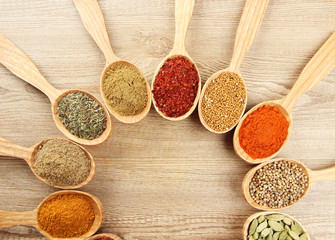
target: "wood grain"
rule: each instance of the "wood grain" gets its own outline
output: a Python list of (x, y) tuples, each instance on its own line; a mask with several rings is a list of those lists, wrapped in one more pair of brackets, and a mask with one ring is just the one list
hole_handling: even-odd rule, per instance
[[(106, 211), (106, 218), (99, 232), (110, 232), (129, 240), (151, 240), (155, 239), (188, 240), (242, 239), (242, 226), (247, 217), (258, 211), (247, 204), (241, 194), (241, 184), (244, 176), (251, 167), (238, 159), (232, 148), (232, 132), (219, 136), (209, 132), (201, 125), (196, 112), (184, 121), (174, 122), (163, 120), (153, 108), (142, 122), (130, 126), (114, 120), (114, 129), (111, 138), (104, 144), (88, 148), (96, 160), (97, 170), (92, 182), (79, 190), (94, 194), (101, 199)], [(89, 91), (101, 99), (99, 91), (99, 79), (105, 64), (105, 58), (84, 27), (72, 1), (30, 0), (0, 0), (0, 32), (9, 38), (27, 54), (50, 83), (58, 89), (79, 88)], [(248, 92), (248, 109), (263, 101), (282, 98), (289, 92), (305, 65), (335, 29), (335, 0), (277, 0), (270, 1), (258, 34), (241, 65), (241, 73), (245, 80)], [(135, 64), (142, 70), (147, 79), (152, 79), (156, 67), (171, 50), (174, 38), (174, 1), (150, 1), (142, 0), (114, 1), (100, 0), (100, 4), (105, 18), (109, 36), (116, 55)], [(293, 130), (289, 141), (277, 157), (287, 157), (299, 160), (314, 171), (335, 165), (335, 70), (315, 87), (298, 99), (293, 109)], [(186, 42), (187, 51), (198, 66), (203, 83), (213, 73), (228, 66), (232, 54), (236, 31), (245, 1), (241, 0), (197, 0), (195, 4)], [(49, 99), (39, 91), (13, 75), (5, 67), (0, 67), (0, 136), (27, 147), (49, 137), (63, 137), (51, 119)], [(0, 209), (11, 211), (28, 211), (34, 208), (48, 195), (57, 190), (37, 180), (22, 159), (0, 157)], [(304, 225), (313, 240), (335, 239), (335, 182), (328, 181), (317, 184), (297, 205), (284, 211), (295, 218)], [(0, 231), (0, 239), (44, 239), (33, 227), (9, 227)]]

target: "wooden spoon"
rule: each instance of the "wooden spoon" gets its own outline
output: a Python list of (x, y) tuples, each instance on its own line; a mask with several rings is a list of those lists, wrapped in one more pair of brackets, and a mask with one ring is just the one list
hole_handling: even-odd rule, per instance
[[(0, 156), (7, 156), (20, 158), (25, 160), (36, 177), (47, 184), (54, 187), (64, 189), (74, 189), (79, 188), (85, 185), (91, 181), (95, 173), (96, 167), (95, 162), (92, 156), (85, 148), (74, 142), (64, 138), (51, 138), (43, 140), (32, 147), (26, 148), (11, 142), (5, 139), (0, 137)], [(49, 183), (43, 178), (37, 174), (34, 168), (35, 155), (40, 146), (47, 141), (53, 139), (61, 139), (69, 142), (76, 145), (82, 149), (86, 154), (90, 160), (90, 172), (86, 180), (79, 184), (71, 186), (54, 186)]]
[(244, 112), (246, 107), (247, 99), (245, 99), (244, 104), (244, 108), (239, 118), (233, 126), (228, 129), (224, 131), (217, 131), (213, 129), (205, 122), (201, 107), (205, 92), (209, 84), (220, 75), (225, 72), (232, 72), (237, 74), (243, 79), (240, 72), (240, 66), (242, 61), (253, 41), (256, 37), (258, 32), (266, 10), (269, 0), (246, 0), (245, 6), (243, 11), (237, 31), (236, 36), (233, 54), (229, 67), (223, 70), (218, 71), (208, 78), (202, 90), (200, 97), (198, 111), (199, 117), (202, 124), (206, 129), (214, 133), (220, 134), (225, 133), (231, 130), (238, 123)]
[(98, 234), (88, 238), (88, 239), (85, 240), (97, 240), (103, 237), (107, 237), (112, 239), (113, 240), (122, 240), (121, 238), (113, 234), (107, 233), (101, 233), (103, 234)]
[[(335, 65), (335, 31), (331, 36), (318, 51), (309, 62), (305, 67), (298, 78), (295, 84), (287, 96), (282, 99), (271, 101), (267, 101), (259, 104), (254, 107), (247, 112), (243, 117), (236, 128), (234, 134), (233, 141), (234, 149), (236, 153), (240, 158), (248, 163), (252, 164), (256, 164), (267, 161), (275, 156), (282, 148), (286, 143), (289, 137), (291, 132), (292, 122), (292, 109), (295, 102), (299, 97), (316, 85), (330, 72)], [(278, 150), (278, 151), (270, 156), (264, 158), (260, 158), (254, 159), (247, 154), (240, 145), (239, 136), (239, 131), (244, 120), (247, 116), (257, 109), (265, 105), (277, 106), (290, 124), (288, 129), (288, 133), (286, 139), (283, 144)]]
[(153, 99), (153, 104), (157, 112), (164, 118), (173, 121), (177, 121), (182, 120), (188, 117), (195, 109), (199, 100), (200, 93), (201, 89), (201, 80), (200, 76), (199, 71), (194, 62), (189, 55), (186, 50), (185, 45), (186, 36), (189, 24), (192, 14), (195, 0), (175, 0), (175, 38), (173, 47), (171, 51), (162, 61), (158, 66), (155, 72), (153, 79), (151, 88), (153, 89), (154, 84), (156, 77), (164, 63), (170, 58), (181, 56), (185, 58), (194, 64), (196, 68), (198, 75), (199, 79), (197, 95), (194, 101), (193, 105), (188, 112), (181, 116), (177, 117), (169, 117), (164, 114), (156, 105), (154, 98)]
[[(321, 170), (314, 171), (308, 168), (302, 163), (296, 160), (288, 158), (277, 158), (279, 159), (274, 159), (264, 163), (260, 164), (252, 169), (246, 174), (242, 183), (242, 193), (247, 202), (253, 207), (258, 209), (267, 211), (272, 210), (281, 210), (289, 207), (295, 204), (301, 200), (306, 194), (313, 184), (322, 181), (331, 180), (335, 180), (335, 166)], [(272, 208), (265, 206), (261, 205), (254, 201), (250, 194), (249, 187), (251, 181), (257, 170), (258, 170), (266, 165), (274, 162), (283, 161), (282, 160), (291, 162), (297, 164), (301, 168), (308, 178), (308, 186), (306, 190), (299, 200), (288, 206), (280, 208)]]
[(121, 64), (130, 66), (136, 69), (143, 77), (145, 80), (144, 74), (134, 65), (129, 62), (122, 60), (115, 55), (113, 51), (109, 40), (103, 15), (98, 3), (97, 0), (73, 0), (75, 5), (86, 28), (89, 33), (103, 53), (105, 57), (106, 61), (106, 65), (100, 79), (100, 89), (105, 103), (107, 107), (114, 117), (120, 121), (124, 123), (135, 123), (140, 121), (145, 118), (149, 111), (151, 106), (151, 92), (150, 87), (146, 79), (147, 95), (148, 97), (146, 106), (144, 110), (140, 113), (136, 115), (132, 116), (125, 116), (121, 115), (114, 110), (108, 103), (108, 101), (103, 91), (103, 82), (105, 78), (107, 71), (113, 66), (117, 64)]
[[(33, 62), (15, 45), (4, 36), (5, 35), (0, 34), (0, 62), (9, 70), (15, 75), (34, 86), (48, 96), (51, 103), (52, 112), (53, 118), (58, 128), (64, 135), (72, 140), (77, 142), (81, 144), (90, 145), (96, 145), (102, 143), (107, 140), (110, 136), (112, 132), (112, 121), (110, 116), (107, 110), (99, 100), (89, 93), (81, 90), (75, 89), (63, 90), (59, 90), (55, 88), (51, 85), (49, 83), (39, 71)], [(90, 140), (80, 138), (70, 133), (65, 127), (57, 115), (57, 110), (58, 102), (62, 97), (66, 95), (71, 92), (81, 92), (88, 95), (98, 103), (103, 109), (106, 116), (107, 122), (105, 131), (97, 138)]]
[(243, 238), (244, 240), (248, 240), (248, 235), (249, 227), (252, 221), (256, 218), (257, 218), (262, 215), (266, 216), (267, 215), (277, 214), (284, 215), (284, 216), (289, 218), (300, 225), (303, 231), (307, 233), (306, 229), (305, 229), (301, 223), (294, 218), (287, 214), (279, 212), (258, 212), (248, 217), (243, 226)]
[(34, 227), (44, 236), (49, 239), (68, 239), (70, 238), (56, 238), (50, 235), (46, 231), (42, 230), (38, 223), (38, 211), (42, 204), (47, 201), (51, 200), (60, 195), (69, 194), (78, 194), (82, 195), (88, 199), (91, 203), (94, 209), (95, 217), (93, 224), (88, 232), (79, 237), (71, 238), (72, 239), (84, 239), (94, 234), (100, 227), (103, 221), (104, 217), (104, 211), (103, 206), (99, 199), (95, 196), (91, 194), (79, 191), (69, 190), (65, 190), (63, 191), (59, 191), (52, 194), (43, 200), (35, 210), (27, 212), (0, 211), (0, 229), (13, 226), (20, 225), (29, 225)]

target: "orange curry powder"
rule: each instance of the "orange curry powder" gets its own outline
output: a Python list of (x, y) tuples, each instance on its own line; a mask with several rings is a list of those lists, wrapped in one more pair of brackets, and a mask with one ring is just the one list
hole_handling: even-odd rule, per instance
[(247, 154), (254, 159), (261, 158), (265, 158), (270, 156), (278, 151), (283, 144), (288, 134), (289, 123), (278, 107), (274, 106), (264, 105), (254, 111), (246, 117), (241, 126), (238, 134), (239, 138), (240, 145)]

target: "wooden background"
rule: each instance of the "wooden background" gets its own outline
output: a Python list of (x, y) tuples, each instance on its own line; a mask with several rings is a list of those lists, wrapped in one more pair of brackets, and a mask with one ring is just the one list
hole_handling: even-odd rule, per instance
[[(152, 240), (156, 239), (193, 240), (242, 239), (241, 231), (245, 218), (257, 211), (246, 203), (241, 194), (241, 183), (244, 175), (251, 167), (237, 158), (232, 147), (232, 132), (224, 135), (216, 135), (209, 132), (201, 125), (196, 111), (186, 121), (172, 122), (162, 119), (153, 108), (142, 122), (132, 125), (122, 124), (114, 119), (114, 129), (112, 137), (106, 143), (96, 147), (87, 147), (96, 159), (97, 171), (91, 183), (81, 189), (96, 195), (102, 200), (106, 213), (106, 218), (100, 232), (109, 232), (117, 234), (127, 240)], [(101, 72), (104, 67), (104, 57), (85, 29), (71, 0), (0, 0), (0, 31), (24, 51), (35, 63), (51, 84), (60, 89), (79, 88), (92, 92), (101, 99), (98, 85)], [(335, 0), (272, 0), (269, 5), (259, 34), (242, 64), (241, 70), (248, 89), (248, 109), (259, 102), (283, 97), (293, 85), (303, 67), (335, 29)], [(171, 48), (174, 37), (174, 1), (124, 0), (100, 0), (113, 48), (117, 55), (137, 65), (151, 82), (156, 67)], [(319, 169), (335, 165), (335, 69), (322, 82), (298, 100), (293, 111), (293, 130), (290, 140), (278, 157), (289, 157), (300, 160), (312, 169)], [(189, 29), (186, 48), (199, 68), (203, 83), (213, 73), (227, 66), (231, 57), (235, 34), (245, 0), (197, 0)], [(13, 75), (0, 65), (0, 136), (27, 147), (32, 146), (44, 138), (62, 136), (53, 122), (48, 99), (39, 91)], [(43, 198), (57, 190), (36, 179), (23, 160), (6, 157), (0, 157), (0, 210), (27, 211), (36, 207)], [(315, 240), (335, 239), (335, 181), (316, 184), (302, 201), (285, 211), (300, 220)], [(42, 239), (40, 234), (32, 227), (21, 226), (0, 230), (0, 239)]]

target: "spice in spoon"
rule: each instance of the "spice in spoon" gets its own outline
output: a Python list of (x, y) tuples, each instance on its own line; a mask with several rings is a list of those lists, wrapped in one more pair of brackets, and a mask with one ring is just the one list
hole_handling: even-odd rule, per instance
[(107, 119), (104, 111), (97, 101), (96, 101), (88, 95), (84, 93), (80, 92), (70, 92), (61, 98), (58, 103), (57, 108), (57, 115), (67, 130), (74, 135), (80, 138), (85, 139), (91, 140), (99, 137), (103, 133), (106, 128)]
[(257, 109), (251, 113), (246, 117), (242, 123), (238, 134), (239, 138), (239, 143), (242, 148), (250, 157), (254, 159), (261, 158), (265, 158), (270, 156), (277, 152), (281, 147), (286, 139), (288, 134), (289, 123), (278, 107), (276, 106), (263, 105), (263, 106)]
[(277, 161), (267, 164), (261, 168), (256, 171), (249, 185), (249, 191), (252, 199), (260, 205), (269, 207), (274, 209), (281, 208), (289, 206), (293, 204), (301, 198), (304, 194), (308, 187), (308, 178), (304, 171), (298, 164), (288, 161), (282, 160), (284, 161)]
[(85, 151), (75, 144), (69, 141), (62, 139), (50, 139), (39, 146), (34, 157), (34, 169), (37, 174), (44, 179), (53, 186), (74, 186), (79, 184), (85, 181), (89, 175), (91, 168), (91, 162)]
[(202, 100), (201, 109), (203, 119), (208, 126), (215, 131), (220, 132), (224, 132), (229, 130), (234, 127), (240, 118), (243, 113), (245, 107), (246, 97), (246, 92), (245, 85), (242, 78), (238, 75), (232, 72), (225, 71), (216, 78), (212, 80), (208, 85), (206, 89)]
[(104, 95), (107, 100), (108, 104), (114, 111), (123, 116), (134, 116), (140, 114), (146, 107), (148, 99), (147, 86), (145, 78), (142, 75), (135, 67), (128, 64), (116, 63), (110, 67), (110, 68), (106, 73), (105, 78), (102, 82), (102, 89)]
[(266, 214), (261, 215), (253, 220), (250, 224), (248, 230), (248, 240), (266, 239), (277, 240), (284, 240), (288, 239), (301, 240), (310, 240), (307, 232), (305, 232), (300, 224), (289, 217), (285, 215), (277, 213), (275, 214), (268, 214), (264, 213)]
[(39, 207), (38, 214), (38, 223), (42, 230), (43, 230), (53, 237), (56, 238), (72, 238), (81, 236), (89, 231), (91, 228), (95, 219), (94, 209), (89, 199), (81, 194), (62, 194), (50, 200), (45, 202)]
[(186, 58), (182, 56), (175, 56), (177, 57), (168, 58), (163, 64), (155, 78), (153, 86), (153, 97), (155, 101), (157, 107), (165, 116), (174, 118), (182, 116), (188, 112), (194, 104), (197, 95), (199, 83), (199, 77), (198, 72), (195, 66), (191, 61)]

